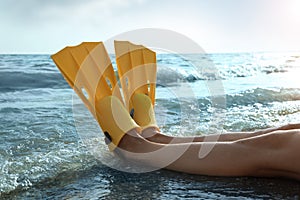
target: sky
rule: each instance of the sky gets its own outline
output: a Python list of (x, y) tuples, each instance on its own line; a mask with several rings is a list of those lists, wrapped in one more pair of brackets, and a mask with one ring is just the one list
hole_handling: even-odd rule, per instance
[(175, 31), (186, 36), (197, 43), (208, 53), (243, 52), (280, 51), (300, 51), (300, 0), (178, 0), (0, 0), (0, 53), (54, 53), (65, 46), (78, 44), (83, 41), (104, 41), (124, 32), (144, 28), (160, 28)]

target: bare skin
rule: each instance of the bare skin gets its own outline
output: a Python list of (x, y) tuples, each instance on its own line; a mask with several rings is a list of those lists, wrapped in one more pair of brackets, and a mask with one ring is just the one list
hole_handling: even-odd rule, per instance
[[(245, 176), (268, 177), (282, 177), (300, 180), (300, 155), (297, 153), (300, 152), (300, 124), (293, 124), (281, 127), (246, 133), (229, 133), (221, 135), (217, 142), (202, 142), (204, 137), (193, 138), (194, 142), (190, 142), (184, 138), (177, 138), (175, 144), (172, 137), (163, 135), (152, 128), (145, 129), (142, 134), (155, 135), (150, 138), (145, 139), (135, 129), (130, 131), (124, 136), (119, 145), (119, 151), (126, 160), (138, 162), (149, 166), (153, 166), (159, 168), (164, 168), (176, 171), (195, 174), (218, 176)], [(213, 148), (203, 157), (199, 159), (199, 153), (206, 145), (212, 145)], [(164, 144), (170, 142), (170, 137), (172, 140), (172, 144)]]
[(207, 135), (203, 136), (183, 137), (176, 137), (170, 136), (163, 134), (155, 128), (151, 128), (145, 129), (142, 131), (141, 136), (148, 140), (153, 142), (165, 144), (174, 143), (198, 142), (211, 141), (234, 141), (239, 139), (243, 139), (260, 135), (268, 133), (279, 130), (283, 130), (300, 129), (300, 124), (289, 124), (282, 126), (278, 127), (265, 129), (249, 132), (230, 132), (221, 134)]

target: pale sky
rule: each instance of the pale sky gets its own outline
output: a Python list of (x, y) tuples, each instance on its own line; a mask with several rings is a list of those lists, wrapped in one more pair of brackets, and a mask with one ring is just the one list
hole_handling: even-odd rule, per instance
[(0, 53), (54, 53), (68, 45), (75, 45), (83, 41), (104, 41), (123, 32), (143, 28), (158, 28), (169, 29), (185, 35), (199, 44), (208, 53), (225, 52), (245, 52), (268, 51), (300, 51), (300, 0), (181, 0), (60, 0), (0, 0)]

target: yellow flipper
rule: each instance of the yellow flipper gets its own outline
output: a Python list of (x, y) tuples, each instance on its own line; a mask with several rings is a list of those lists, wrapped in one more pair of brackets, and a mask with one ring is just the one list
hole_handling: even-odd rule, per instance
[(156, 53), (145, 47), (141, 45), (136, 45), (131, 43), (127, 41), (115, 41), (115, 49), (117, 66), (126, 106), (131, 115), (137, 124), (145, 128), (152, 126), (157, 127), (156, 123), (153, 109), (155, 102), (156, 76), (157, 67), (156, 64)]
[(140, 93), (137, 93), (133, 95), (132, 100), (132, 104), (134, 111), (135, 112), (131, 114), (134, 116), (132, 116), (136, 123), (144, 129), (148, 128), (149, 127), (154, 127), (159, 130), (157, 123), (156, 124), (155, 114), (152, 103), (150, 98), (144, 94)]
[(153, 107), (155, 102), (156, 76), (156, 72), (157, 68), (156, 63), (156, 53), (153, 51), (141, 45), (136, 45), (131, 43), (127, 41), (115, 41), (114, 44), (115, 45), (116, 61), (118, 69), (119, 76), (127, 108), (129, 108), (131, 97), (136, 93), (142, 93), (150, 97)]
[[(69, 84), (75, 91), (96, 119), (101, 127), (106, 136), (106, 138), (112, 142), (108, 145), (112, 151), (119, 143), (124, 134), (130, 130), (139, 127), (131, 118), (122, 104), (122, 99), (112, 65), (108, 54), (102, 42), (85, 42), (77, 46), (67, 47), (51, 56), (57, 66)], [(121, 118), (117, 116), (123, 116)]]

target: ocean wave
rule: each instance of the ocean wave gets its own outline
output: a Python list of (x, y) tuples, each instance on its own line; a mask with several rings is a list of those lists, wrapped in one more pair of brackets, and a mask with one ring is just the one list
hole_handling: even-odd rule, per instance
[(179, 82), (193, 82), (201, 80), (228, 80), (233, 78), (250, 77), (257, 75), (266, 74), (266, 75), (278, 73), (284, 73), (289, 72), (290, 66), (265, 66), (261, 67), (249, 66), (233, 66), (221, 68), (215, 67), (205, 69), (205, 68), (201, 69), (197, 69), (192, 67), (188, 68), (179, 66), (178, 68), (164, 66), (158, 67), (157, 74), (157, 81), (158, 85), (168, 85)]
[[(212, 97), (197, 97), (197, 107), (201, 109), (209, 109), (211, 106), (224, 108), (225, 104), (227, 108), (228, 107), (245, 106), (257, 104), (266, 104), (276, 102), (300, 101), (300, 89), (286, 88), (275, 90), (259, 88), (254, 89), (242, 91), (242, 92), (231, 94), (227, 94), (223, 97), (220, 97), (224, 104), (213, 104), (214, 101)], [(167, 99), (158, 97), (157, 102), (163, 106), (179, 108), (183, 104), (195, 104), (195, 98), (179, 98), (181, 99), (169, 98)], [(218, 98), (217, 96), (213, 98)]]
[[(46, 187), (50, 184), (60, 183), (64, 181), (69, 181), (70, 177), (73, 177), (77, 175), (81, 172), (84, 172), (90, 168), (99, 165), (94, 158), (87, 153), (81, 153), (77, 155), (73, 155), (76, 150), (68, 153), (73, 157), (80, 156), (80, 159), (78, 158), (70, 160), (71, 159), (66, 159), (62, 156), (51, 157), (47, 155), (43, 158), (38, 155), (36, 160), (29, 156), (24, 158), (24, 160), (10, 162), (6, 161), (3, 166), (5, 173), (1, 178), (0, 185), (0, 198), (10, 197), (23, 192), (31, 188), (43, 185)], [(9, 167), (13, 173), (9, 173)]]
[[(173, 54), (158, 54), (157, 57), (158, 70), (157, 77), (157, 81), (158, 85), (166, 85), (173, 84), (177, 82), (193, 82), (201, 80), (228, 80), (234, 78), (248, 77), (263, 74), (285, 73), (290, 71), (290, 69), (300, 67), (300, 59), (297, 57), (288, 57), (283, 61), (272, 61), (273, 57), (267, 58), (254, 56), (250, 54), (245, 55), (241, 54), (225, 55), (195, 55), (183, 57)], [(59, 75), (59, 71), (51, 59), (49, 55), (0, 55), (0, 91), (11, 90), (15, 90), (44, 87), (64, 87), (63, 78)], [(116, 69), (114, 58), (114, 56), (110, 56)]]
[(67, 88), (68, 86), (64, 79), (63, 78), (60, 73), (35, 73), (13, 72), (1, 72), (0, 75), (0, 91), (2, 92), (6, 92), (20, 90), (39, 88)]
[(261, 104), (265, 104), (273, 102), (295, 101), (296, 101), (300, 100), (300, 89), (291, 89), (287, 88), (276, 90), (272, 90), (259, 88), (255, 88), (257, 89), (243, 91), (242, 93), (234, 94), (227, 94), (226, 96), (227, 106), (247, 105), (252, 104), (260, 103)]
[(177, 69), (166, 67), (162, 67), (157, 69), (157, 84), (160, 86), (165, 85), (169, 85), (174, 83), (183, 82), (194, 82), (198, 80), (216, 80), (221, 78), (216, 74), (212, 72), (199, 73), (195, 70), (191, 70), (187, 71), (183, 69), (177, 68)]
[[(68, 86), (61, 74), (53, 72), (47, 73), (35, 73), (13, 72), (0, 72), (0, 91), (4, 92), (20, 90), (40, 88), (68, 88)], [(183, 70), (179, 69), (162, 68), (158, 69), (157, 78), (157, 86), (167, 86), (182, 82), (193, 82), (203, 80), (226, 80), (229, 76), (234, 77), (244, 77), (251, 76), (244, 73), (238, 73), (235, 71), (226, 71), (227, 75), (223, 74), (216, 74), (208, 72), (200, 74), (194, 71), (194, 72), (189, 73)], [(285, 70), (272, 70), (267, 70), (263, 72), (267, 74), (274, 73), (282, 73), (287, 71)]]
[(162, 81), (165, 83), (172, 83), (184, 80), (185, 81), (191, 82), (199, 80), (215, 80), (217, 79), (226, 80), (234, 78), (247, 77), (265, 74), (285, 73), (290, 71), (290, 69), (300, 68), (300, 61), (299, 56), (282, 55), (272, 54), (269, 55), (264, 53), (262, 54), (256, 53), (258, 54), (209, 54), (202, 56), (197, 54), (193, 55), (184, 55), (180, 56), (171, 54), (163, 55), (157, 55), (158, 59), (158, 82)]

